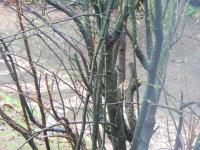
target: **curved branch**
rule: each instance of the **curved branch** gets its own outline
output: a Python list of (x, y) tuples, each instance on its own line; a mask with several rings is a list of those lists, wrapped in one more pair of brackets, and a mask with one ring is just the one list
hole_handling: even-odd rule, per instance
[[(89, 30), (87, 30), (81, 21), (80, 18), (76, 17), (73, 19), (76, 24), (78, 27), (80, 31), (83, 36), (87, 47), (89, 52), (90, 53), (94, 46), (93, 47), (92, 36), (89, 35), (92, 33), (89, 33)], [(66, 6), (61, 2), (58, 0), (47, 0), (47, 4), (48, 3), (56, 8), (60, 10), (66, 14), (71, 17), (77, 16), (78, 15), (73, 9), (68, 6)]]

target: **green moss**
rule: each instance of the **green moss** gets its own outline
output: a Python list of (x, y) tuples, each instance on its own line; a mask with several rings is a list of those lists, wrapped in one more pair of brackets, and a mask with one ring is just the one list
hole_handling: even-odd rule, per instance
[[(11, 150), (15, 150), (21, 146), (25, 141), (25, 139), (16, 132), (11, 130), (10, 128), (10, 130), (0, 131), (0, 149)], [(22, 150), (30, 150), (32, 149), (28, 146), (30, 145), (25, 145)]]
[(200, 8), (194, 7), (190, 5), (189, 4), (186, 12), (186, 15), (191, 16), (195, 15), (195, 14), (200, 12)]
[(19, 110), (20, 108), (20, 103), (19, 99), (18, 99), (3, 92), (0, 92), (0, 96), (2, 99), (4, 103), (12, 105), (13, 107)]
[[(8, 130), (4, 130), (0, 131), (0, 150), (16, 150), (26, 142), (24, 138), (17, 132), (12, 130), (13, 129), (8, 128)], [(50, 143), (51, 149), (54, 150), (59, 150), (57, 149), (64, 150), (72, 150), (69, 143), (67, 143), (67, 140), (63, 138), (59, 138), (53, 137), (55, 138), (51, 138)], [(45, 146), (43, 141), (34, 140), (39, 150), (45, 149)], [(21, 150), (32, 150), (30, 146), (27, 144), (25, 144), (22, 148)]]
[[(0, 150), (15, 150), (17, 149), (25, 143), (25, 139), (22, 136), (22, 135), (15, 131), (7, 125), (3, 123), (2, 125), (5, 126), (5, 130), (0, 130)], [(7, 115), (8, 115), (17, 123), (25, 127), (26, 127), (25, 123), (21, 120), (23, 119), (22, 114), (21, 106), (20, 101), (19, 99), (15, 97), (1, 91), (0, 94), (1, 99), (0, 100), (4, 106), (5, 103), (8, 107), (8, 105), (12, 108), (6, 107), (3, 109)], [(66, 139), (57, 137), (51, 137), (50, 140), (50, 145), (52, 150), (56, 150), (58, 149), (63, 150), (67, 149), (68, 150), (72, 150), (70, 145), (67, 141)], [(36, 140), (34, 140), (39, 150), (45, 149), (44, 141), (40, 141), (35, 139)], [(21, 150), (31, 150), (31, 147), (27, 144), (25, 144)], [(36, 110), (33, 110), (34, 115), (37, 117), (39, 117), (39, 112), (38, 114)], [(1, 121), (0, 124), (1, 126)]]

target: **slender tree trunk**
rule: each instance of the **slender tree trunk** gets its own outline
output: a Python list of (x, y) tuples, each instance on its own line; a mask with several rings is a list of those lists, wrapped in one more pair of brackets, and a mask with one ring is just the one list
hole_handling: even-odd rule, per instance
[(161, 1), (159, 0), (155, 0), (154, 4), (155, 10), (154, 15), (155, 19), (153, 23), (154, 25), (155, 42), (154, 51), (152, 51), (151, 59), (148, 74), (148, 78), (147, 82), (148, 84), (146, 87), (140, 112), (139, 116), (137, 121), (133, 139), (131, 146), (131, 150), (147, 150), (149, 146), (149, 142), (153, 133), (153, 129), (155, 124), (154, 116), (149, 116), (149, 111), (150, 111), (154, 108), (149, 106), (148, 101), (149, 101), (153, 102), (155, 97), (155, 92), (154, 88), (156, 79), (160, 55), (162, 48), (163, 37), (162, 28), (162, 12)]

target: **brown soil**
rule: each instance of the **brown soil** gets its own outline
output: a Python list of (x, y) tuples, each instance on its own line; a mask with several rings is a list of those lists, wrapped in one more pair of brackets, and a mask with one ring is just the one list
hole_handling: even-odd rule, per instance
[[(186, 25), (181, 39), (170, 51), (170, 55), (168, 67), (167, 72), (166, 85), (166, 89), (176, 100), (180, 101), (180, 96), (181, 90), (184, 94), (184, 100), (195, 100), (200, 101), (200, 66), (199, 68), (200, 60), (200, 18), (197, 14), (196, 18), (188, 17), (186, 19)], [(10, 35), (18, 31), (18, 25), (16, 26), (17, 22), (16, 18), (16, 14), (11, 10), (4, 6), (0, 2), (0, 18), (1, 22), (0, 29), (0, 35), (3, 36)], [(2, 61), (0, 58), (0, 83), (4, 85), (7, 81), (10, 82), (10, 78), (6, 71), (5, 67), (2, 65)], [(160, 142), (155, 142), (159, 144), (151, 144), (151, 150), (157, 150), (165, 147), (167, 141), (166, 137), (161, 137), (157, 135), (153, 138), (157, 139), (160, 139)], [(166, 114), (163, 115), (157, 116), (161, 121), (157, 124), (161, 127), (158, 133), (162, 135), (162, 131), (166, 133), (163, 128), (167, 129), (164, 123), (166, 122)], [(143, 72), (140, 80), (145, 80), (145, 72)], [(164, 104), (163, 96), (161, 96), (161, 104)], [(199, 109), (196, 109), (197, 113), (200, 113)], [(0, 141), (5, 138), (1, 139), (2, 137), (0, 136)], [(53, 60), (52, 64), (56, 63)], [(56, 15), (55, 18), (60, 16)], [(73, 32), (70, 34), (73, 35)], [(18, 46), (19, 52), (20, 50)], [(3, 149), (1, 148), (0, 144), (0, 149)], [(165, 143), (164, 144), (159, 143)], [(142, 41), (142, 36), (141, 39)]]

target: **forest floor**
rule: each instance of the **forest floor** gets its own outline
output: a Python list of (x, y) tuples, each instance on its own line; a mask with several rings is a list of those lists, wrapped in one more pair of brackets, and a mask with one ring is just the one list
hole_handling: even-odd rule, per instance
[[(195, 100), (200, 101), (200, 62), (200, 15), (195, 17), (191, 17), (187, 16), (185, 23), (185, 28), (182, 34), (182, 38), (174, 45), (170, 51), (169, 61), (167, 69), (165, 89), (171, 96), (168, 101), (180, 101), (181, 92), (183, 92), (185, 101), (191, 101)], [(154, 134), (151, 144), (150, 150), (158, 150), (171, 147), (170, 141), (173, 141), (174, 137), (170, 139), (167, 131), (174, 132), (173, 123), (170, 121), (168, 112), (164, 110), (161, 110), (162, 113), (157, 117), (158, 121), (156, 125), (157, 129), (156, 134)], [(0, 29), (0, 36), (3, 37), (8, 36), (14, 34), (19, 30), (15, 12), (4, 6), (0, 2), (0, 18), (1, 22)], [(15, 132), (7, 130), (8, 128), (4, 123), (0, 121), (0, 150), (14, 150), (23, 144), (24, 140)], [(4, 65), (2, 60), (0, 58), (0, 87), (2, 87), (12, 82), (8, 72)], [(48, 63), (50, 67), (56, 68), (58, 66), (54, 66), (55, 62), (53, 60), (49, 60), (49, 57), (53, 57), (53, 55), (46, 56), (42, 50), (41, 53), (45, 58), (42, 63)], [(19, 43), (15, 43), (12, 45), (12, 49), (16, 50), (16, 53), (24, 55), (23, 47)], [(138, 75), (140, 79), (145, 81), (146, 76), (144, 70), (139, 70)], [(161, 97), (161, 105), (165, 105), (165, 100), (163, 94)], [(74, 32), (69, 31), (69, 29), (65, 29), (72, 37)], [(9, 92), (6, 90), (4, 91), (4, 88), (0, 88), (0, 93), (1, 92)], [(28, 76), (27, 75), (26, 81), (32, 82)], [(64, 15), (58, 13), (54, 18)], [(40, 55), (36, 51), (32, 52), (36, 55)], [(200, 109), (199, 108), (195, 110), (198, 113), (200, 113)], [(28, 148), (24, 146), (23, 150), (28, 150)], [(142, 91), (145, 85), (142, 85), (141, 89)], [(26, 77), (26, 73), (25, 75), (22, 77)], [(185, 134), (189, 134), (186, 131)], [(69, 26), (74, 24), (69, 24)], [(74, 95), (69, 95), (72, 97)], [(191, 120), (187, 121), (190, 122)], [(143, 29), (143, 27), (140, 28)], [(33, 45), (34, 48), (34, 42)]]

